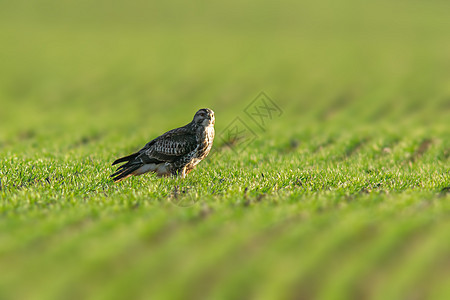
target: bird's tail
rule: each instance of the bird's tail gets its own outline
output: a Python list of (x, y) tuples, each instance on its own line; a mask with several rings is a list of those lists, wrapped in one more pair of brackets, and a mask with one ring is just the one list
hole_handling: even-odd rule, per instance
[(143, 165), (141, 161), (137, 161), (136, 159), (139, 154), (140, 153), (136, 153), (120, 158), (114, 161), (112, 165), (114, 165), (123, 162), (127, 162), (116, 169), (116, 172), (109, 176), (114, 180), (114, 182), (118, 182), (123, 180), (127, 178), (132, 175), (133, 175), (133, 172), (140, 168)]
[(137, 152), (132, 154), (118, 159), (113, 162), (112, 165), (115, 165), (119, 163), (127, 161), (125, 162), (128, 162), (134, 160), (139, 154), (139, 152)]

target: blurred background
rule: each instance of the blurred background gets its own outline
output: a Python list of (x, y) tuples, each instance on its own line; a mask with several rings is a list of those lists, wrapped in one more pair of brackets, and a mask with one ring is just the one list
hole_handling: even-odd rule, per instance
[(211, 107), (218, 114), (216, 128), (220, 131), (263, 90), (284, 109), (284, 129), (293, 132), (310, 128), (348, 126), (409, 125), (410, 119), (419, 125), (447, 124), (450, 106), (450, 22), (448, 17), (449, 1), (381, 1), (371, 2), (351, 1), (257, 1), (213, 3), (203, 1), (159, 3), (144, 1), (19, 1), (0, 2), (0, 107), (0, 143), (12, 142), (18, 136), (26, 137), (30, 135), (63, 138), (67, 131), (104, 134), (125, 128), (143, 137), (190, 121), (197, 107)]
[[(199, 298), (211, 289), (211, 299), (236, 299), (243, 295), (276, 300), (283, 292), (286, 299), (313, 298), (335, 299), (339, 291), (344, 299), (386, 298), (384, 290), (391, 290), (390, 299), (421, 299), (417, 290), (431, 291), (428, 281), (448, 292), (449, 233), (448, 208), (448, 164), (450, 141), (450, 0), (394, 0), (364, 1), (351, 0), (213, 1), (0, 0), (0, 299), (18, 293), (20, 299), (79, 298), (95, 290), (93, 299), (144, 298), (155, 291), (166, 298)], [(243, 111), (262, 91), (284, 111), (263, 130), (251, 124), (258, 136), (255, 147), (250, 147), (240, 156), (225, 150), (223, 160), (207, 159), (184, 184), (195, 187), (185, 196), (203, 204), (181, 208), (167, 202), (173, 194), (172, 183), (146, 175), (114, 186), (108, 178), (111, 160), (136, 150), (164, 131), (189, 123), (198, 108), (209, 107), (215, 111), (218, 137), (237, 116), (252, 124)], [(223, 141), (217, 139), (214, 148), (220, 148)]]

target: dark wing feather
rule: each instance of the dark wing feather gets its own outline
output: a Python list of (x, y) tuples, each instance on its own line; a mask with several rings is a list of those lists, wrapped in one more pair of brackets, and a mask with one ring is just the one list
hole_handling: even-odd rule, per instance
[(147, 163), (146, 159), (147, 160), (156, 160), (162, 162), (173, 162), (177, 160), (188, 153), (194, 150), (197, 145), (195, 134), (188, 130), (184, 128), (179, 128), (168, 132), (161, 136), (155, 139), (149, 143), (139, 152), (142, 154), (137, 157), (142, 158), (145, 163)]
[(120, 158), (116, 160), (111, 164), (114, 165), (115, 165), (119, 163), (129, 161), (134, 159), (140, 154), (138, 153), (133, 153), (133, 154)]

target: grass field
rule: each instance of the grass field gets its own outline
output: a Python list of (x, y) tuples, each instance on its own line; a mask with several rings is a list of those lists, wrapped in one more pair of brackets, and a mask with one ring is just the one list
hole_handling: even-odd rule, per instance
[[(322, 1), (230, 1), (222, 3), (149, 3), (142, 1), (1, 1), (0, 4), (0, 299), (450, 299), (450, 25), (448, 1)], [(115, 184), (108, 177), (113, 171), (112, 160), (136, 150), (161, 133), (190, 122), (197, 108), (211, 107), (216, 113), (216, 138), (212, 153), (185, 180), (144, 175)], [(257, 106), (262, 91), (281, 109), (262, 119), (245, 114)], [(229, 129), (236, 125), (249, 129), (237, 141)]]

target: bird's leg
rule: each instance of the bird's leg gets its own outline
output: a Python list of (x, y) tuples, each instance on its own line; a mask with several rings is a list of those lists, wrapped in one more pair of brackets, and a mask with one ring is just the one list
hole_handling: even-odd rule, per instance
[(182, 179), (184, 179), (186, 176), (186, 167), (184, 167), (179, 174)]
[(186, 174), (186, 169), (185, 167), (183, 168), (179, 168), (174, 171), (171, 172), (173, 173), (171, 173), (174, 178), (185, 178)]

